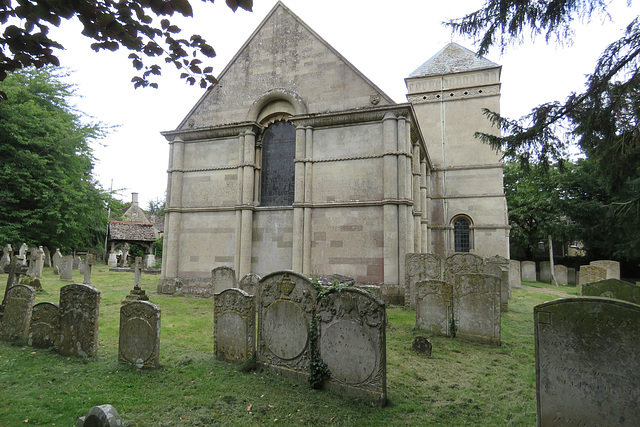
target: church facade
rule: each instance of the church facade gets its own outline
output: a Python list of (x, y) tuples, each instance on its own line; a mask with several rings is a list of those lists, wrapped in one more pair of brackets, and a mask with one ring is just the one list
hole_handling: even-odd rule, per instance
[(162, 272), (157, 291), (171, 293), (177, 290), (206, 294), (214, 267), (233, 267), (239, 279), (250, 272), (262, 275), (278, 270), (294, 270), (310, 276), (341, 274), (353, 277), (360, 283), (374, 283), (392, 287), (404, 285), (406, 253), (431, 252), (446, 256), (456, 252), (472, 252), (484, 257), (499, 255), (508, 258), (508, 227), (500, 156), (473, 137), (475, 131), (492, 132), (481, 108), (499, 109), (501, 67), (453, 43), (447, 46), (407, 78), (408, 103), (397, 104), (376, 86), (279, 1), (175, 131), (162, 132), (170, 146)]

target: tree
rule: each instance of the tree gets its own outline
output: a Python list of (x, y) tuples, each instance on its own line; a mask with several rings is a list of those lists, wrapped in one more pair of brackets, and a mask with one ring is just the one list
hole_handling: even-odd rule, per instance
[(102, 129), (96, 125), (83, 123), (80, 114), (70, 107), (68, 99), (73, 93), (71, 86), (62, 82), (62, 72), (51, 67), (45, 67), (40, 69), (26, 68), (9, 74), (4, 83), (9, 99), (0, 103), (0, 223), (0, 242), (11, 243), (18, 246), (23, 242), (33, 245), (46, 245), (51, 248), (59, 247), (63, 249), (92, 247), (101, 243), (106, 229), (106, 205), (114, 200), (99, 188), (92, 175), (94, 160), (89, 142), (102, 135)]
[(163, 217), (165, 212), (165, 199), (161, 199), (158, 197), (154, 200), (149, 200), (148, 203), (147, 208), (147, 212), (152, 215), (155, 215), (159, 217)]
[[(101, 0), (97, 1), (79, 0), (75, 1), (55, 0), (0, 0), (0, 27), (3, 31), (0, 37), (0, 81), (4, 80), (9, 72), (31, 66), (38, 68), (48, 65), (60, 65), (54, 49), (64, 49), (61, 44), (49, 37), (49, 31), (52, 26), (58, 27), (62, 21), (77, 18), (83, 25), (83, 35), (95, 41), (91, 46), (97, 52), (104, 49), (114, 51), (122, 47), (130, 51), (133, 68), (143, 73), (133, 77), (134, 87), (157, 86), (150, 78), (161, 73), (160, 59), (173, 64), (182, 72), (181, 77), (193, 86), (199, 77), (200, 86), (204, 88), (211, 82), (215, 82), (211, 67), (200, 68), (202, 61), (196, 57), (198, 52), (209, 58), (215, 56), (215, 50), (199, 35), (193, 35), (188, 38), (178, 38), (181, 29), (167, 19), (177, 13), (186, 17), (193, 17), (190, 0)], [(226, 4), (235, 12), (238, 7), (250, 11), (254, 0), (226, 0)], [(0, 98), (6, 99), (6, 94), (0, 91)]]

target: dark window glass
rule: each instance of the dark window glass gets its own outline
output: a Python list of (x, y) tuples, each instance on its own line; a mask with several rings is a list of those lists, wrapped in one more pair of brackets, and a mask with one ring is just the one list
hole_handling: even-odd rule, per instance
[(268, 127), (264, 134), (262, 142), (261, 194), (261, 206), (288, 206), (293, 205), (295, 181), (295, 128), (290, 122), (276, 122)]
[(454, 232), (455, 252), (470, 252), (470, 224), (468, 220), (463, 218), (457, 218), (454, 223)]

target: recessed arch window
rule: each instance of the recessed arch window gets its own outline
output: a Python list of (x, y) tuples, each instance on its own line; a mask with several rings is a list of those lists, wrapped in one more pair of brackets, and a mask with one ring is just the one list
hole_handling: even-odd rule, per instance
[(292, 123), (285, 121), (278, 121), (268, 126), (262, 137), (260, 201), (260, 206), (292, 206), (294, 199), (295, 177), (295, 127)]
[(469, 219), (462, 216), (460, 216), (455, 218), (453, 222), (454, 240), (454, 252), (470, 252), (471, 248), (472, 241), (471, 236), (471, 223)]

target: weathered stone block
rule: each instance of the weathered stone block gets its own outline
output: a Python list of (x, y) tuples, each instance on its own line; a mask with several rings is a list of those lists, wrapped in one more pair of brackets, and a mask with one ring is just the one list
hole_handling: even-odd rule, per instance
[(231, 288), (214, 295), (214, 352), (217, 359), (234, 363), (241, 363), (254, 357), (256, 341), (255, 330), (255, 306), (254, 297), (241, 289)]
[(58, 350), (61, 355), (80, 357), (91, 357), (96, 353), (98, 345), (98, 328), (100, 293), (97, 289), (90, 285), (78, 284), (71, 284), (61, 288), (59, 306), (61, 335)]
[(634, 425), (640, 418), (640, 387), (640, 363), (637, 356), (640, 352), (640, 306), (621, 301), (594, 297), (582, 297), (557, 300), (534, 307), (537, 408), (538, 425), (542, 426), (567, 424), (591, 426)]
[(123, 305), (120, 310), (119, 345), (119, 351), (118, 358), (120, 363), (125, 364), (134, 364), (138, 369), (147, 368), (157, 368), (159, 364), (160, 338), (161, 324), (161, 311), (156, 305), (148, 301), (143, 301), (139, 300), (130, 302)]
[(46, 302), (33, 305), (33, 308), (28, 336), (28, 345), (38, 348), (48, 348), (57, 346), (60, 336), (60, 323), (59, 308), (57, 304)]
[(535, 262), (531, 261), (521, 261), (521, 280), (524, 281), (532, 281), (532, 282), (536, 281), (536, 266)]
[(6, 294), (5, 307), (0, 326), (0, 339), (4, 341), (18, 341), (25, 340), (28, 335), (28, 331), (32, 313), (35, 296), (35, 290), (29, 286), (23, 285), (17, 285), (9, 288)]

